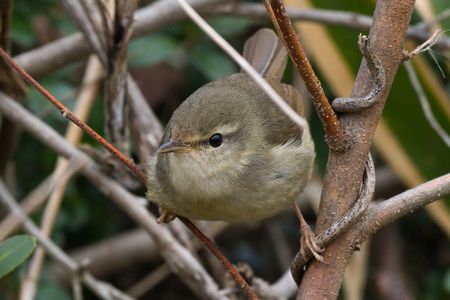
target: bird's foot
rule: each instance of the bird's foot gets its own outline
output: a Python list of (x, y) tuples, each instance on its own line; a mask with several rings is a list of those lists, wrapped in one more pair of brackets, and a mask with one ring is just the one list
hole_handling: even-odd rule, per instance
[(300, 223), (300, 232), (301, 236), (300, 241), (300, 252), (305, 258), (309, 250), (317, 260), (324, 263), (325, 262), (323, 257), (320, 253), (324, 252), (324, 248), (319, 245), (315, 236), (309, 225), (306, 222), (297, 204), (294, 203), (296, 213)]
[(309, 225), (303, 220), (300, 224), (301, 237), (300, 240), (300, 251), (303, 256), (306, 256), (308, 248), (311, 253), (312, 253), (316, 260), (317, 260), (323, 263), (325, 262), (323, 256), (319, 253), (322, 253), (325, 249), (318, 244), (314, 234), (311, 229)]
[(171, 222), (172, 221), (176, 218), (176, 215), (167, 210), (163, 208), (159, 208), (159, 211), (160, 215), (157, 220), (157, 223), (166, 223), (166, 224)]

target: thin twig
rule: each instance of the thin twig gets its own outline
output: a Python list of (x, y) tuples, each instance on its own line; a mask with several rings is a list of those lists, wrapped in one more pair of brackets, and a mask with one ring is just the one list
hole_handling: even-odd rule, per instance
[(91, 46), (99, 56), (99, 58), (102, 62), (106, 61), (105, 45), (105, 41), (101, 37), (103, 36), (98, 34), (98, 29), (96, 25), (92, 22), (91, 12), (87, 11), (85, 6), (83, 5), (83, 1), (77, 1), (61, 0), (62, 3), (65, 9), (72, 17), (72, 18), (82, 30), (82, 31), (88, 33), (85, 36)]
[(405, 61), (404, 64), (406, 70), (411, 83), (416, 93), (421, 105), (424, 114), (429, 123), (436, 133), (450, 149), (450, 137), (437, 120), (434, 116), (430, 106), (429, 102), (421, 84), (419, 80), (412, 64), (410, 61)]
[[(79, 96), (76, 102), (75, 112), (79, 117), (80, 120), (86, 120), (99, 86), (99, 80), (102, 72), (102, 68), (99, 61), (95, 56), (91, 56), (86, 68), (86, 71), (81, 84), (85, 87), (80, 90)], [(41, 224), (41, 229), (43, 234), (50, 236), (54, 223), (58, 214), (61, 203), (68, 180), (62, 181), (60, 180), (53, 191), (48, 202), (44, 212)], [(21, 287), (21, 291), (27, 290), (26, 297), (20, 298), (23, 300), (35, 298), (35, 288), (39, 279), (42, 265), (45, 254), (45, 250), (39, 246), (35, 251), (29, 267), (28, 272), (25, 276)], [(69, 123), (65, 137), (70, 144), (76, 145), (80, 142), (82, 135), (82, 131), (72, 123)], [(56, 174), (65, 173), (70, 166), (66, 159), (63, 158), (58, 160), (54, 172)], [(91, 82), (95, 82), (95, 84), (88, 84)]]
[(127, 293), (135, 297), (139, 297), (146, 293), (158, 284), (171, 273), (171, 271), (167, 264), (164, 264), (154, 269), (147, 275), (140, 280), (127, 290)]
[(301, 128), (308, 128), (308, 124), (305, 119), (298, 115), (273, 89), (236, 50), (213, 29), (185, 0), (177, 0), (186, 13), (208, 36), (232, 58), (260, 87), (278, 107), (290, 119)]
[(121, 291), (110, 285), (96, 279), (86, 271), (84, 271), (80, 265), (69, 257), (68, 255), (42, 233), (36, 225), (21, 211), (20, 207), (8, 191), (1, 179), (0, 180), (0, 199), (9, 209), (13, 213), (19, 218), (23, 220), (23, 225), (26, 231), (32, 235), (35, 236), (38, 241), (54, 259), (66, 267), (67, 271), (71, 272), (75, 276), (80, 276), (81, 281), (88, 287), (98, 296), (106, 300), (114, 299), (131, 300), (132, 298)]
[(80, 120), (65, 106), (43, 87), (36, 81), (26, 72), (0, 47), (0, 56), (23, 77), (45, 97), (53, 104), (58, 108), (63, 116), (71, 121), (96, 140), (107, 150), (125, 164), (138, 178), (142, 183), (146, 184), (146, 176), (144, 172), (129, 158), (124, 155), (119, 151), (111, 144), (98, 134), (89, 126), (84, 122)]
[(431, 20), (426, 20), (415, 25), (411, 27), (417, 30), (428, 30), (432, 28), (435, 25), (445, 20), (446, 19), (450, 18), (450, 8), (448, 8), (442, 11), (438, 14)]
[[(75, 33), (52, 42), (19, 55), (15, 57), (17, 62), (34, 77), (42, 76), (72, 62), (79, 60), (89, 55), (92, 50), (81, 33)], [(133, 37), (137, 37), (164, 27), (179, 21), (184, 20), (186, 16), (175, 0), (160, 0), (154, 2), (147, 6), (136, 11), (136, 21), (134, 25)], [(308, 9), (288, 8), (288, 12), (295, 21), (310, 21), (325, 24), (332, 24), (351, 28), (366, 29), (370, 28), (371, 22), (371, 18), (367, 16), (352, 13), (315, 9)], [(219, 4), (226, 1), (222, 0), (189, 0), (189, 2), (197, 11), (207, 13), (211, 15), (225, 13), (229, 15), (246, 16), (253, 16), (259, 18), (268, 18), (267, 13), (262, 5), (246, 3), (235, 3), (224, 12), (224, 6)], [(412, 26), (408, 29), (407, 36), (418, 41), (423, 41), (429, 38), (429, 31)], [(444, 37), (435, 45), (441, 49), (450, 49), (450, 38)], [(241, 7), (249, 6), (249, 13), (241, 12)], [(251, 5), (255, 5), (255, 8), (250, 8)]]
[(232, 277), (236, 282), (240, 288), (244, 289), (250, 299), (258, 299), (257, 295), (254, 292), (247, 282), (238, 271), (224, 255), (220, 251), (216, 245), (208, 238), (188, 219), (184, 217), (178, 216), (178, 217), (204, 244), (216, 257), (220, 262), (228, 271)]
[(158, 225), (156, 220), (142, 204), (146, 199), (138, 198), (127, 191), (122, 186), (99, 171), (99, 167), (94, 161), (81, 151), (69, 144), (52, 128), (31, 114), (4, 93), (0, 92), (0, 111), (2, 115), (15, 122), (39, 140), (53, 149), (60, 155), (67, 157), (79, 157), (88, 161), (88, 162), (79, 172), (85, 176), (107, 197), (113, 201), (133, 220), (149, 233), (157, 244), (161, 254), (174, 272), (190, 287), (193, 292), (202, 298), (215, 299), (224, 299), (223, 295), (218, 290), (217, 285), (211, 277), (192, 254), (176, 240), (166, 227)]
[(284, 6), (283, 1), (279, 0), (265, 0), (265, 5), (270, 17), (290, 56), (300, 74), (304, 81), (306, 87), (312, 97), (315, 108), (324, 127), (328, 144), (331, 149), (337, 151), (341, 151), (345, 149), (346, 145), (346, 139), (337, 117), (327, 98), (319, 80), (316, 75), (304, 51), (297, 34), (294, 29)]
[[(21, 210), (27, 215), (31, 214), (43, 204), (49, 195), (54, 189), (57, 186), (63, 181), (67, 181), (79, 171), (83, 167), (84, 161), (79, 158), (74, 158), (69, 161), (68, 167), (63, 171), (55, 172), (43, 181), (21, 201)], [(16, 231), (21, 224), (21, 220), (17, 219), (13, 214), (10, 214), (4, 218), (0, 224), (0, 241), (4, 239)]]
[(368, 37), (360, 34), (358, 37), (358, 44), (372, 77), (372, 86), (370, 90), (366, 95), (359, 97), (342, 97), (334, 99), (331, 106), (338, 112), (355, 112), (363, 110), (373, 106), (378, 101), (379, 97), (385, 89), (386, 81), (385, 72), (383, 67), (376, 55), (372, 51)]
[[(80, 120), (52, 95), (47, 91), (29, 75), (22, 69), (8, 56), (5, 60), (10, 64), (47, 98), (56, 106), (60, 109), (64, 116), (79, 126), (103, 145), (108, 150), (114, 155), (119, 158), (125, 163), (144, 184), (146, 183), (146, 176), (139, 167), (122, 153), (95, 132), (86, 124)], [(219, 248), (188, 219), (183, 217), (181, 220), (204, 244), (217, 258), (231, 275), (241, 289), (242, 287), (252, 299), (257, 299), (256, 295), (245, 280), (226, 257), (222, 254)], [(280, 98), (281, 102), (285, 105), (307, 126), (306, 121), (297, 114)], [(263, 80), (263, 81), (276, 95), (276, 92)], [(253, 72), (259, 76), (254, 69), (250, 67)], [(241, 58), (244, 62), (248, 64), (242, 57)], [(86, 131), (86, 128), (93, 132)], [(4, 51), (0, 55), (4, 57), (3, 55)], [(83, 125), (82, 128), (79, 124)]]
[(431, 47), (435, 46), (443, 32), (442, 30), (436, 30), (428, 39), (411, 51), (404, 51), (405, 60), (409, 59), (416, 55), (420, 54), (426, 51), (430, 51)]

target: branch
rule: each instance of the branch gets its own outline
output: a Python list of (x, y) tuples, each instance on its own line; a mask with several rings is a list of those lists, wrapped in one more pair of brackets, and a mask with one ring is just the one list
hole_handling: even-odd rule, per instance
[[(70, 177), (74, 176), (82, 166), (83, 162), (76, 158), (70, 160), (66, 169), (54, 172), (40, 184), (21, 201), (21, 210), (27, 215), (29, 215), (45, 203), (45, 201), (49, 195), (53, 192), (54, 188), (59, 185), (64, 181), (68, 181)], [(0, 224), (0, 241), (4, 239), (16, 231), (21, 224), (20, 220), (16, 218), (13, 214), (10, 214), (4, 218)]]
[(329, 146), (332, 150), (341, 151), (345, 148), (346, 138), (335, 113), (322, 87), (320, 82), (315, 73), (304, 51), (297, 34), (294, 29), (285, 8), (282, 0), (265, 0), (265, 5), (273, 24), (277, 31), (279, 36), (283, 41), (286, 48), (292, 60), (303, 80), (307, 89), (313, 100), (314, 105), (325, 130), (327, 142)]
[[(372, 17), (352, 12), (321, 9), (314, 9), (310, 8), (306, 9), (293, 7), (287, 7), (287, 12), (292, 21), (301, 22), (309, 22), (318, 23), (326, 25), (340, 26), (350, 28), (364, 30), (370, 29), (372, 22)], [(229, 3), (200, 9), (199, 11), (208, 15), (228, 15), (260, 19), (264, 19), (269, 17), (266, 9), (264, 5), (255, 3)], [(410, 26), (406, 32), (407, 37), (417, 41), (422, 42), (428, 39), (430, 34), (429, 30), (433, 24), (440, 22), (450, 17), (450, 9), (442, 11), (432, 22), (423, 22)], [(444, 38), (437, 42), (437, 47), (441, 49), (450, 49), (450, 38)]]
[(45, 235), (41, 232), (37, 226), (21, 211), (20, 207), (8, 191), (1, 179), (0, 180), (0, 199), (9, 209), (13, 213), (19, 218), (23, 220), (24, 227), (27, 232), (36, 237), (39, 242), (53, 258), (61, 264), (64, 265), (68, 272), (71, 272), (75, 277), (79, 277), (83, 283), (93, 291), (99, 297), (106, 300), (114, 299), (121, 300), (131, 300), (132, 298), (113, 286), (104, 282), (100, 281), (93, 277), (90, 273), (86, 271), (75, 261), (64, 252)]
[[(368, 153), (375, 130), (397, 70), (403, 59), (403, 43), (414, 6), (414, 0), (403, 1), (386, 0), (377, 2), (369, 37), (369, 45), (374, 54), (379, 60), (385, 72), (385, 89), (379, 95), (375, 104), (359, 113), (352, 113), (341, 115), (340, 120), (344, 130), (349, 133), (352, 143), (351, 147), (342, 153), (331, 151), (329, 157), (323, 189), (320, 209), (317, 224), (317, 232), (322, 232), (346, 212), (357, 197), (361, 182), (364, 168), (364, 162)], [(312, 299), (320, 297), (329, 298), (335, 298), (342, 283), (343, 274), (352, 254), (355, 249), (351, 247), (353, 234), (358, 227), (358, 222), (339, 238), (327, 247), (324, 254), (328, 264), (314, 262), (307, 268), (297, 296), (304, 299)], [(352, 93), (352, 98), (359, 98), (369, 93), (372, 88), (373, 78), (364, 59), (358, 73)]]
[[(102, 70), (101, 66), (96, 57), (91, 56), (81, 83), (82, 88), (76, 101), (75, 113), (79, 116), (80, 120), (86, 120), (99, 86), (99, 81), (101, 76)], [(66, 180), (60, 180), (53, 190), (43, 214), (41, 225), (42, 233), (48, 237), (50, 236), (59, 210), (68, 181), (70, 177), (65, 176)], [(21, 297), (22, 300), (30, 299), (34, 299), (36, 287), (40, 277), (41, 269), (45, 254), (45, 250), (41, 247), (38, 247), (33, 255), (28, 271), (22, 282), (21, 291), (28, 291), (25, 297)], [(65, 137), (70, 144), (77, 145), (80, 141), (82, 136), (82, 132), (74, 123), (69, 123)], [(70, 172), (70, 166), (68, 161), (64, 159), (58, 159), (54, 172), (56, 174)]]
[(433, 114), (428, 100), (425, 92), (422, 86), (411, 62), (407, 61), (404, 64), (406, 70), (411, 83), (416, 93), (420, 103), (423, 112), (430, 125), (445, 144), (450, 148), (450, 137), (440, 124)]
[(146, 184), (146, 176), (142, 170), (129, 158), (127, 157), (119, 151), (111, 144), (98, 134), (89, 126), (84, 122), (77, 118), (75, 114), (66, 107), (57, 99), (35, 80), (20, 67), (1, 47), (0, 50), (0, 56), (12, 67), (21, 75), (35, 88), (54, 105), (58, 108), (63, 116), (74, 123), (98, 142), (115, 157), (122, 161), (138, 178), (142, 183)]
[[(102, 145), (107, 150), (126, 165), (135, 176), (145, 185), (147, 181), (146, 175), (131, 159), (126, 156), (110, 143), (98, 134), (84, 122), (79, 119), (66, 107), (57, 99), (21, 68), (4, 50), (0, 48), (0, 56), (12, 67), (24, 77), (34, 87), (53, 104), (59, 109), (63, 116), (71, 121), (82, 129)], [(249, 295), (251, 299), (258, 299), (246, 281), (226, 257), (221, 252), (219, 248), (188, 219), (184, 217), (180, 217), (180, 219), (204, 244), (216, 257), (222, 264), (236, 282), (239, 287), (243, 289)], [(280, 102), (286, 106), (288, 111), (290, 110), (298, 121), (303, 123), (306, 128), (308, 125), (306, 121), (292, 110), (276, 93), (268, 84), (267, 82), (263, 81), (267, 88), (277, 96), (278, 96)], [(260, 76), (254, 69), (250, 67), (257, 77)], [(241, 57), (247, 65), (249, 63)]]
[(81, 168), (80, 173), (85, 176), (105, 194), (105, 196), (112, 200), (132, 219), (151, 235), (157, 244), (161, 254), (169, 265), (174, 273), (178, 275), (199, 297), (211, 299), (224, 299), (218, 289), (216, 284), (206, 271), (192, 254), (176, 240), (166, 227), (158, 225), (155, 219), (141, 203), (148, 200), (139, 198), (131, 194), (115, 181), (109, 178), (99, 171), (99, 168), (95, 162), (78, 149), (69, 144), (53, 129), (32, 115), (6, 95), (0, 92), (0, 112), (6, 117), (20, 125), (27, 131), (39, 140), (53, 149), (60, 155), (68, 158), (77, 157), (88, 162)]
[[(58, 69), (65, 65), (87, 57), (92, 51), (81, 33), (77, 33), (61, 38), (55, 41), (16, 56), (15, 60), (34, 77), (39, 77)], [(138, 37), (173, 23), (186, 19), (186, 16), (175, 0), (160, 0), (136, 11), (136, 19), (133, 29), (133, 37)], [(298, 21), (308, 21), (359, 29), (369, 29), (371, 25), (371, 17), (349, 12), (341, 12), (317, 9), (308, 9), (288, 8), (287, 10), (292, 19)], [(230, 5), (216, 5), (226, 1), (222, 0), (189, 0), (189, 2), (197, 11), (211, 15), (223, 14), (261, 18), (268, 18), (267, 12), (262, 4), (234, 3)], [(425, 41), (430, 37), (427, 29), (420, 24), (408, 28), (407, 37), (421, 41)], [(435, 46), (442, 49), (450, 49), (450, 38), (442, 38)]]
[(356, 240), (359, 243), (364, 240), (370, 235), (372, 235), (383, 227), (399, 218), (439, 199), (450, 195), (450, 173), (444, 175), (419, 185), (371, 207), (369, 210), (367, 219), (363, 222), (363, 226), (356, 232), (364, 234)]
[(177, 0), (185, 11), (194, 22), (220, 47), (256, 82), (261, 89), (286, 116), (293, 122), (298, 125), (301, 129), (309, 127), (307, 121), (293, 110), (262, 77), (250, 64), (247, 60), (242, 57), (235, 49), (212, 28), (185, 0)]
[[(105, 137), (123, 153), (129, 156), (129, 129), (128, 125), (129, 113), (129, 105), (127, 97), (127, 52), (128, 44), (132, 31), (133, 14), (137, 4), (137, 0), (121, 0), (115, 2), (114, 9), (111, 22), (112, 26), (110, 35), (105, 38), (109, 40), (107, 51), (107, 60), (106, 65), (107, 75), (105, 79)], [(120, 174), (120, 177), (125, 177), (120, 170), (122, 166), (114, 166), (114, 172)], [(107, 11), (101, 11), (105, 19)], [(85, 31), (85, 35), (89, 34)]]
[[(38, 77), (60, 68), (69, 63), (79, 60), (88, 56), (92, 51), (91, 47), (86, 41), (81, 33), (76, 33), (17, 56), (17, 62), (33, 76)], [(137, 11), (135, 16), (136, 20), (133, 27), (133, 36), (137, 37), (149, 32), (162, 28), (178, 21), (186, 19), (186, 16), (175, 0), (159, 0)], [(188, 0), (196, 9), (224, 2), (224, 0)]]

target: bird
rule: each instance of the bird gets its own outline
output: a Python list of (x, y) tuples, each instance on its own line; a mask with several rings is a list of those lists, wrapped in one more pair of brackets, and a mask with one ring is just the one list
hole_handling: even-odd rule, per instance
[[(206, 84), (194, 92), (176, 109), (167, 125), (159, 148), (148, 164), (146, 170), (148, 176), (146, 197), (160, 207), (161, 215), (158, 222), (170, 222), (176, 215), (198, 220), (237, 222), (249, 222), (268, 218), (292, 206), (310, 180), (315, 157), (315, 147), (308, 127), (302, 128), (287, 118), (253, 80), (242, 71)], [(300, 115), (304, 115), (304, 105), (299, 92), (295, 87), (281, 82), (287, 59), (287, 52), (278, 37), (271, 29), (264, 28), (257, 31), (244, 45), (243, 55), (255, 69), (287, 103)]]

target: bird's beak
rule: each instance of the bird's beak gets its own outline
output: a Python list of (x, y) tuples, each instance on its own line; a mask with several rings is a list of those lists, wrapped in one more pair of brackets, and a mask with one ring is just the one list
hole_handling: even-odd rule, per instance
[(169, 141), (169, 142), (162, 144), (157, 151), (158, 154), (174, 152), (186, 152), (190, 150), (192, 148), (188, 145), (186, 145), (180, 142), (174, 141)]

